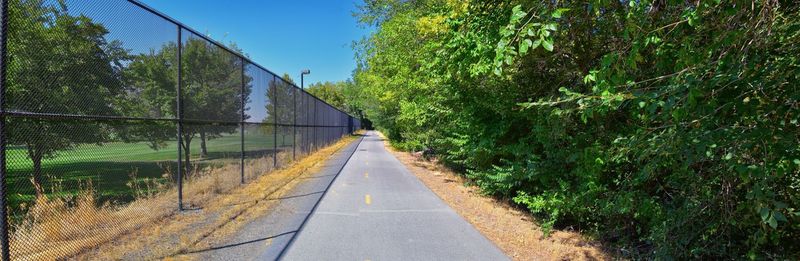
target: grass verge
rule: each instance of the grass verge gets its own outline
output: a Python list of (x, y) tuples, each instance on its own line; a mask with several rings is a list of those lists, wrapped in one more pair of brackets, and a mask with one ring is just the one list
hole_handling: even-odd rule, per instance
[[(190, 251), (192, 247), (225, 229), (233, 228), (237, 223), (246, 221), (241, 218), (274, 194), (288, 190), (295, 178), (307, 172), (313, 172), (317, 164), (354, 139), (347, 137), (333, 145), (323, 148), (292, 163), (280, 164), (285, 168), (274, 170), (271, 157), (246, 161), (245, 168), (263, 173), (247, 184), (239, 186), (240, 165), (233, 164), (199, 170), (188, 179), (184, 191), (184, 197), (193, 209), (177, 213), (176, 206), (177, 190), (172, 188), (156, 194), (147, 194), (123, 206), (116, 206), (108, 204), (98, 205), (92, 184), (86, 182), (80, 194), (70, 201), (41, 198), (29, 209), (23, 222), (15, 225), (10, 235), (12, 260), (111, 259), (133, 259), (137, 260), (169, 257)], [(287, 161), (291, 156), (289, 152), (278, 156), (279, 161)], [(258, 173), (246, 173), (246, 175), (258, 175)]]
[[(113, 201), (120, 203), (127, 203), (138, 198), (131, 184), (152, 182), (165, 183), (175, 183), (174, 177), (164, 176), (165, 172), (177, 173), (177, 140), (166, 141), (165, 146), (157, 150), (152, 149), (148, 142), (112, 142), (96, 144), (81, 144), (70, 150), (64, 150), (42, 160), (42, 169), (43, 177), (41, 185), (48, 197), (81, 195), (80, 185), (90, 179), (93, 183), (98, 202)], [(8, 190), (7, 196), (12, 215), (19, 215), (25, 205), (32, 205), (36, 200), (35, 189), (30, 180), (33, 175), (33, 164), (24, 146), (9, 146), (7, 153), (8, 176), (6, 181)], [(208, 156), (200, 156), (200, 142), (191, 142), (191, 150), (192, 163), (204, 168), (208, 166), (218, 167), (233, 161), (238, 161), (241, 154), (241, 136), (237, 134), (228, 134), (207, 141)], [(244, 140), (247, 159), (257, 159), (277, 151), (292, 150), (292, 135), (278, 135), (276, 141), (272, 134), (247, 133)], [(57, 193), (47, 189), (58, 187)], [(132, 172), (136, 174), (135, 178), (131, 177)]]
[(305, 174), (315, 172), (326, 159), (354, 140), (354, 137), (346, 137), (338, 142), (305, 156), (281, 169), (276, 170), (258, 177), (252, 182), (247, 184), (198, 202), (198, 209), (177, 214), (117, 239), (112, 243), (103, 245), (79, 256), (79, 259), (132, 259), (136, 260), (149, 259), (174, 259), (183, 260), (191, 258), (185, 254), (202, 249), (231, 235), (248, 222), (259, 216), (268, 214), (269, 209), (276, 205), (277, 201), (269, 199), (280, 197), (289, 191), (300, 182), (298, 178)]

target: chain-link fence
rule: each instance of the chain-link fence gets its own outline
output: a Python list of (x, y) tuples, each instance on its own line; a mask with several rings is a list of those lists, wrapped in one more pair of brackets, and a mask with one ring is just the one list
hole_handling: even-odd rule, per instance
[(0, 153), (0, 169), (2, 209), (2, 259), (59, 259), (72, 257), (80, 252), (180, 210), (191, 209), (213, 199), (214, 191), (226, 191), (329, 144), (361, 127), (358, 120), (320, 100), (241, 55), (234, 47), (226, 47), (135, 1), (115, 0), (2, 0), (2, 75), (0, 91)]

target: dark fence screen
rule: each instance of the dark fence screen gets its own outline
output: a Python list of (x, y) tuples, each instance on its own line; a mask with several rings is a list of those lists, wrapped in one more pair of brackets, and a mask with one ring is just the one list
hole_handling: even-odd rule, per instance
[(2, 85), (0, 89), (0, 119), (2, 195), (2, 259), (61, 259), (75, 257), (92, 245), (108, 241), (180, 210), (191, 210), (213, 199), (214, 194), (229, 190), (327, 145), (360, 128), (360, 121), (320, 100), (241, 55), (239, 51), (222, 45), (135, 1), (115, 0), (92, 1), (86, 0), (2, 0)]

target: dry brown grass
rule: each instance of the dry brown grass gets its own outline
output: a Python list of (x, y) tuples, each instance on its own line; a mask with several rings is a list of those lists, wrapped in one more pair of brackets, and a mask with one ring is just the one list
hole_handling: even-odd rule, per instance
[(98, 245), (127, 232), (164, 217), (175, 211), (176, 192), (172, 190), (153, 197), (135, 201), (125, 206), (117, 207), (107, 205), (97, 206), (92, 188), (87, 188), (73, 200), (58, 198), (48, 199), (43, 197), (39, 198), (34, 205), (30, 207), (22, 222), (14, 225), (10, 237), (11, 256), (13, 260), (52, 260), (72, 256), (79, 253), (89, 247)]
[(434, 161), (428, 161), (415, 156), (411, 153), (397, 151), (391, 148), (387, 140), (386, 147), (424, 183), (444, 201), (514, 260), (609, 260), (614, 257), (602, 251), (600, 244), (586, 238), (577, 232), (554, 230), (547, 238), (530, 214), (512, 206), (507, 202), (500, 201), (488, 196), (482, 195), (477, 187), (463, 185), (468, 183), (466, 179)]
[(278, 155), (279, 164), (286, 167), (274, 171), (271, 157), (246, 161), (246, 176), (251, 182), (240, 187), (240, 168), (239, 163), (197, 170), (187, 178), (184, 188), (184, 197), (187, 207), (195, 210), (180, 212), (176, 211), (177, 192), (175, 188), (169, 188), (160, 193), (141, 193), (142, 197), (124, 206), (113, 206), (108, 204), (97, 206), (91, 183), (87, 183), (83, 193), (73, 199), (68, 200), (57, 198), (52, 199), (40, 198), (28, 211), (22, 222), (15, 224), (10, 235), (12, 260), (101, 259), (150, 259), (167, 257), (190, 251), (200, 243), (225, 235), (234, 231), (257, 211), (264, 215), (271, 202), (265, 199), (289, 190), (296, 183), (295, 179), (305, 173), (314, 171), (314, 167), (354, 139), (346, 138), (339, 142), (306, 156), (295, 162), (289, 162), (291, 152)]

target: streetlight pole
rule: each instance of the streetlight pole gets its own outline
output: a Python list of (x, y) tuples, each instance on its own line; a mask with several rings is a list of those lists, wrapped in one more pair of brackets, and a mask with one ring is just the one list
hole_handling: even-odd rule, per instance
[(304, 75), (307, 75), (311, 73), (312, 72), (308, 69), (304, 69), (306, 70), (301, 71), (301, 89), (304, 89)]
[[(297, 138), (296, 140), (297, 132), (297, 110), (298, 112), (297, 103), (297, 94), (295, 94), (294, 96), (293, 94), (294, 100), (294, 123), (293, 144), (293, 160), (296, 160)], [(304, 75), (309, 74), (310, 74), (310, 69), (306, 69), (301, 71), (301, 90), (304, 90)]]

